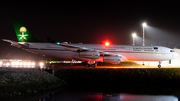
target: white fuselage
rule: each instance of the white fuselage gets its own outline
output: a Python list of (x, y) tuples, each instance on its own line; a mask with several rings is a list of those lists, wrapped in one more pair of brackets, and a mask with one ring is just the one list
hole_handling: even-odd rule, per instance
[[(158, 46), (141, 46), (123, 45), (111, 45), (107, 47), (101, 44), (71, 44), (71, 45), (84, 47), (89, 48), (106, 52), (109, 52), (114, 54), (121, 55), (121, 60), (124, 61), (159, 61), (170, 60), (179, 56), (178, 54), (171, 49), (166, 47)], [(28, 42), (29, 46), (28, 50), (46, 56), (58, 58), (69, 59), (78, 59), (84, 61), (88, 60), (89, 59), (81, 58), (79, 56), (79, 52), (67, 51), (66, 47), (50, 43), (29, 43)], [(94, 61), (101, 61), (102, 59), (100, 58), (96, 60)], [(19, 43), (21, 43), (20, 41)]]

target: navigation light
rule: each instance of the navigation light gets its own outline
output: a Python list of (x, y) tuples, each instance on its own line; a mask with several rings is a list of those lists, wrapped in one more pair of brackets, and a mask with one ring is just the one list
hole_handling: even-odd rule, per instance
[(105, 42), (105, 46), (109, 46), (111, 44), (109, 42)]
[(61, 42), (57, 42), (57, 45), (61, 44), (59, 43)]

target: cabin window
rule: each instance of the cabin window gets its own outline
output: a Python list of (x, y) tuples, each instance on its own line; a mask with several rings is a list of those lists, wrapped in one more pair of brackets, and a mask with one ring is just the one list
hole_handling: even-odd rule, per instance
[(174, 50), (170, 50), (170, 52), (176, 52)]
[(154, 49), (158, 49), (158, 47), (154, 47)]

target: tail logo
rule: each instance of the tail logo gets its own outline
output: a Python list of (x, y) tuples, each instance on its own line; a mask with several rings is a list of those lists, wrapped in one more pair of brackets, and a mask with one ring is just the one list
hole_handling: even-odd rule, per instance
[(22, 35), (17, 35), (20, 36), (20, 39), (24, 39), (27, 40), (26, 36), (29, 36), (27, 34), (25, 35), (24, 33), (27, 31), (25, 27), (21, 27), (19, 31), (23, 34)]

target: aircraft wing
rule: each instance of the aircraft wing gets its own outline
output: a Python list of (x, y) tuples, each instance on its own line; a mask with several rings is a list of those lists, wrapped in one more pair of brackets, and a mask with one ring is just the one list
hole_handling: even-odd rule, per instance
[(66, 50), (71, 51), (75, 51), (79, 52), (84, 51), (98, 51), (99, 52), (101, 56), (123, 56), (120, 54), (116, 54), (108, 52), (103, 51), (101, 50), (97, 50), (89, 48), (78, 46), (68, 44), (64, 43), (60, 43), (59, 45), (67, 48), (66, 49)]
[[(59, 45), (67, 48), (66, 49), (66, 50), (73, 51), (78, 51), (76, 52), (82, 51), (86, 51), (91, 50), (89, 48), (78, 46), (76, 46), (64, 43), (60, 43)], [(93, 51), (93, 50), (92, 49), (92, 51)]]

